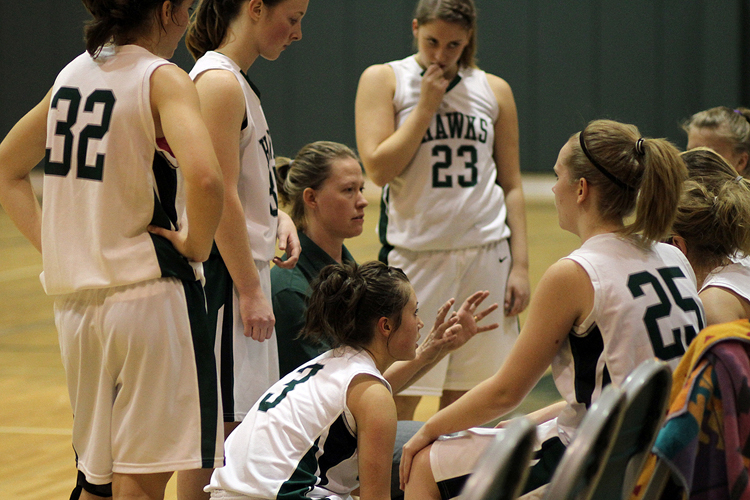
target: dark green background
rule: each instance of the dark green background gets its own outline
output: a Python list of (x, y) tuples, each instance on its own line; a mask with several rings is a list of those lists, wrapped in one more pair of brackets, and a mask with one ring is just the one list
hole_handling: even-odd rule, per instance
[[(718, 105), (750, 105), (750, 1), (646, 0), (607, 1), (477, 0), (479, 11), (479, 63), (482, 68), (506, 79), (514, 90), (519, 112), (522, 168), (526, 171), (549, 171), (564, 140), (591, 119), (605, 117), (635, 123), (646, 136), (668, 137), (682, 147), (686, 141), (677, 123), (696, 111)], [(308, 141), (327, 139), (354, 145), (353, 104), (359, 75), (369, 65), (403, 57), (412, 52), (411, 18), (415, 0), (311, 0), (307, 16), (303, 19), (303, 40), (292, 45), (276, 62), (258, 60), (250, 70), (251, 79), (260, 87), (277, 154), (291, 155)], [(0, 134), (4, 136), (13, 124), (45, 94), (61, 67), (83, 50), (82, 26), (88, 15), (80, 2), (73, 0), (1, 0), (0, 5)], [(174, 59), (187, 70), (193, 62), (182, 45)]]

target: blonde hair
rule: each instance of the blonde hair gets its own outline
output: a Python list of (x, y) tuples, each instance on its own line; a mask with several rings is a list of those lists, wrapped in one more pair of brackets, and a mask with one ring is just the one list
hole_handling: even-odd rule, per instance
[(458, 63), (459, 67), (476, 67), (477, 33), (477, 10), (473, 0), (420, 0), (416, 7), (414, 17), (418, 26), (437, 20), (459, 24), (470, 33), (469, 40), (460, 57)]
[(689, 260), (694, 267), (713, 269), (725, 263), (728, 258), (738, 253), (750, 254), (750, 184), (723, 158), (712, 150), (707, 148), (696, 148), (681, 154), (689, 170), (689, 179), (684, 186), (672, 232), (686, 239)]
[[(683, 183), (687, 176), (687, 170), (677, 148), (665, 139), (642, 138), (636, 126), (609, 120), (596, 120), (589, 123), (584, 130), (570, 138), (572, 153), (568, 162), (572, 181), (584, 178), (599, 190), (598, 209), (603, 219), (618, 222), (635, 212), (635, 220), (620, 231), (626, 236), (640, 234), (646, 245), (663, 239), (672, 226)], [(586, 155), (581, 146), (581, 133), (591, 159)]]
[(328, 141), (318, 141), (306, 145), (299, 151), (293, 160), (286, 157), (276, 157), (276, 175), (279, 194), (282, 204), (291, 206), (290, 216), (299, 230), (306, 228), (305, 206), (303, 194), (306, 187), (317, 191), (330, 176), (332, 162), (338, 159), (353, 158), (359, 162), (359, 158), (354, 151), (344, 144)]
[(742, 107), (734, 109), (724, 106), (720, 106), (697, 112), (682, 123), (682, 129), (689, 134), (692, 129), (706, 129), (710, 130), (729, 143), (734, 153), (739, 154), (746, 153), (750, 156), (750, 109)]

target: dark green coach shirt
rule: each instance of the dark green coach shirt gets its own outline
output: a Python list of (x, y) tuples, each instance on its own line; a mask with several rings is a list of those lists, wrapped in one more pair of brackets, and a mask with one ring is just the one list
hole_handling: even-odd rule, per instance
[[(276, 266), (271, 269), (272, 301), (273, 310), (276, 321), (275, 326), (278, 348), (280, 376), (282, 377), (328, 349), (327, 345), (314, 345), (297, 337), (305, 324), (306, 297), (310, 294), (309, 284), (325, 266), (337, 263), (331, 257), (300, 230), (299, 235), (301, 247), (301, 255), (295, 268), (290, 270)], [(345, 246), (342, 246), (342, 258), (344, 262), (354, 262), (353, 258)]]

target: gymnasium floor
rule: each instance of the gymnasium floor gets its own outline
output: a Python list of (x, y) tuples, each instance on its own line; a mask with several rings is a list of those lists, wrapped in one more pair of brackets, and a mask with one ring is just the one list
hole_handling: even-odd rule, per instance
[[(75, 481), (74, 457), (70, 442), (72, 420), (52, 312), (52, 300), (43, 293), (38, 277), (41, 270), (41, 257), (15, 228), (6, 213), (0, 210), (0, 361), (0, 491), (3, 497), (24, 500), (67, 499)], [(524, 189), (526, 193), (532, 290), (546, 268), (555, 261), (577, 247), (579, 242), (576, 237), (559, 229), (550, 190), (553, 180), (550, 176), (524, 176)], [(375, 259), (380, 246), (375, 233), (379, 207), (377, 189), (368, 188), (367, 195), (371, 202), (366, 211), (364, 234), (346, 244), (359, 262)], [(540, 407), (559, 396), (547, 375), (518, 410), (524, 413)], [(426, 398), (416, 411), (418, 419), (428, 418), (437, 408), (436, 398)], [(166, 499), (175, 499), (174, 481), (170, 481)]]

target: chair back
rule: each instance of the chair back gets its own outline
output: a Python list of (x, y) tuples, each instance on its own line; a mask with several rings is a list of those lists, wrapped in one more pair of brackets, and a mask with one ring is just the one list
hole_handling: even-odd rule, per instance
[(610, 384), (606, 387), (597, 401), (593, 403), (579, 426), (575, 437), (566, 450), (553, 476), (545, 495), (545, 500), (589, 500), (599, 482), (621, 426), (626, 402), (624, 391)]
[(518, 497), (529, 473), (530, 461), (536, 439), (536, 425), (526, 417), (520, 417), (511, 421), (507, 426), (504, 432), (498, 434), (479, 459), (475, 468), (461, 492), (460, 498), (464, 500), (512, 500)]
[(654, 358), (643, 362), (628, 376), (622, 386), (626, 401), (622, 424), (600, 480), (592, 496), (592, 500), (611, 500), (630, 497), (642, 468), (665, 418), (672, 384), (672, 373), (667, 364)]

